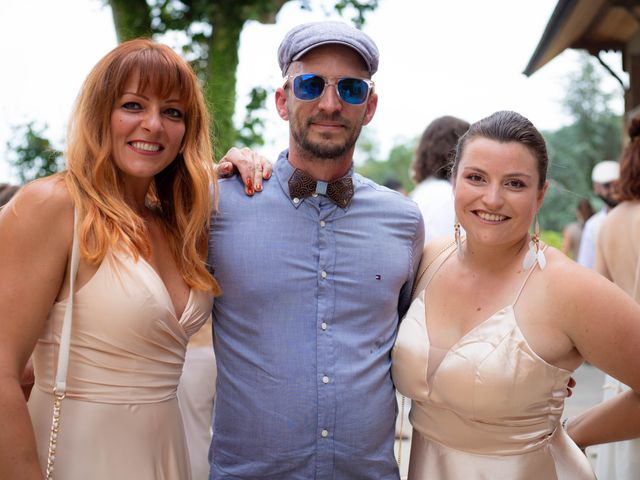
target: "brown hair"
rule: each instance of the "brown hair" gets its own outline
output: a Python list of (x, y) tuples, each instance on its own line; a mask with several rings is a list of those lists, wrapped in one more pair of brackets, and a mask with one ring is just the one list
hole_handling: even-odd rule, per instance
[(576, 209), (582, 223), (586, 222), (591, 216), (595, 213), (591, 204), (588, 199), (582, 198), (578, 203)]
[(620, 159), (620, 175), (618, 180), (614, 182), (614, 186), (616, 193), (616, 197), (619, 201), (634, 200), (640, 199), (640, 117), (633, 117), (629, 124), (628, 133), (630, 138), (629, 142), (622, 152)]
[(173, 49), (146, 39), (136, 39), (121, 44), (100, 60), (87, 77), (77, 99), (70, 124), (68, 137), (66, 182), (79, 215), (79, 227), (81, 254), (91, 263), (100, 263), (109, 249), (126, 250), (136, 258), (141, 254), (148, 254), (151, 248), (144, 220), (130, 208), (124, 199), (123, 183), (118, 169), (112, 159), (111, 129), (110, 118), (116, 99), (121, 96), (128, 79), (138, 74), (138, 91), (150, 88), (160, 97), (177, 91), (185, 105), (185, 130), (181, 152), (169, 166), (156, 175), (147, 196), (147, 202), (155, 207), (162, 221), (172, 253), (185, 282), (191, 287), (217, 294), (220, 289), (205, 267), (208, 243), (208, 230), (211, 212), (216, 200), (209, 190), (216, 180), (209, 136), (209, 116), (198, 81), (190, 66)]
[(451, 176), (450, 166), (452, 157), (455, 151), (456, 144), (459, 138), (469, 127), (469, 123), (456, 117), (450, 116), (442, 116), (432, 121), (425, 129), (415, 153), (415, 157), (411, 166), (413, 182), (418, 183), (429, 177), (433, 177), (441, 179), (447, 179)]
[(8, 203), (17, 192), (20, 188), (20, 186), (4, 183), (0, 183), (0, 207), (1, 207)]
[(516, 142), (527, 148), (536, 158), (539, 176), (538, 188), (542, 189), (545, 183), (548, 164), (548, 158), (545, 141), (540, 133), (528, 119), (514, 111), (499, 111), (472, 124), (467, 131), (458, 141), (452, 168), (452, 174), (456, 175), (460, 159), (463, 153), (465, 145), (471, 140), (477, 137), (487, 138), (502, 143)]

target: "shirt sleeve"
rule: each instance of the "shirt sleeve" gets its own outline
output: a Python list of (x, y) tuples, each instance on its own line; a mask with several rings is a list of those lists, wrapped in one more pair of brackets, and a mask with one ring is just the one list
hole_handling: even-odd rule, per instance
[(406, 312), (410, 306), (413, 283), (417, 273), (425, 243), (425, 229), (422, 215), (418, 210), (418, 218), (417, 220), (410, 252), (410, 266), (407, 280), (401, 290), (398, 305), (398, 309), (399, 317), (402, 317)]

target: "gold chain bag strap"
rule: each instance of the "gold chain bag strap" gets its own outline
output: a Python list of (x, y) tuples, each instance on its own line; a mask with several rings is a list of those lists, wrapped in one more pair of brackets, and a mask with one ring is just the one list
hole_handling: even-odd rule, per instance
[(57, 368), (53, 390), (54, 398), (54, 403), (52, 421), (49, 445), (46, 470), (45, 476), (46, 480), (53, 480), (53, 474), (58, 436), (60, 428), (61, 412), (61, 402), (65, 398), (66, 390), (67, 369), (68, 367), (72, 319), (75, 281), (79, 260), (79, 243), (77, 237), (77, 214), (74, 209), (73, 236), (71, 254), (69, 265), (69, 293), (61, 332)]
[[(421, 260), (412, 290), (411, 300), (412, 302), (425, 287), (429, 277), (424, 275), (437, 259), (448, 250), (454, 246), (455, 246), (455, 240), (445, 246), (438, 254), (434, 256), (428, 264), (424, 265)], [(400, 472), (402, 475), (402, 448), (404, 428), (404, 413), (406, 401), (406, 397), (401, 395), (400, 421), (399, 430), (399, 441), (398, 446), (397, 461)], [(407, 477), (400, 477), (404, 480)]]

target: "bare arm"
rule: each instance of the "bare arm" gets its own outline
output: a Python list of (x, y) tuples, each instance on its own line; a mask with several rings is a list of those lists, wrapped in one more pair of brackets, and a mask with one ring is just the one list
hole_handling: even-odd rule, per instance
[(41, 479), (42, 475), (37, 456), (34, 436), (21, 385), (21, 376), (63, 282), (72, 236), (73, 211), (71, 201), (62, 181), (58, 179), (48, 179), (25, 187), (0, 213), (0, 310), (0, 406), (0, 478)]
[(628, 391), (595, 406), (580, 415), (570, 418), (566, 426), (568, 433), (578, 446), (584, 448), (593, 445), (636, 438), (640, 435), (640, 399), (638, 393), (632, 391)]
[(596, 406), (570, 421), (568, 425), (568, 432), (580, 447), (640, 437), (640, 371), (637, 367), (638, 344), (640, 346), (640, 306), (626, 293), (608, 280), (593, 272), (580, 269), (571, 274), (574, 280), (571, 290), (562, 293), (572, 300), (564, 302), (570, 306), (565, 309), (565, 315), (562, 321), (565, 331), (582, 357), (605, 372), (629, 386), (633, 390), (622, 394)]

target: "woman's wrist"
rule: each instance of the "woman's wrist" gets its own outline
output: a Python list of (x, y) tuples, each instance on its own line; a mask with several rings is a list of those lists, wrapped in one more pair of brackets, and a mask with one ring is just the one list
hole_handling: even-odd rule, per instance
[(582, 452), (586, 454), (586, 446), (582, 446), (574, 437), (572, 434), (572, 430), (575, 434), (575, 431), (571, 429), (575, 425), (574, 421), (575, 417), (565, 417), (561, 422), (561, 427), (565, 430), (567, 434), (574, 442)]

